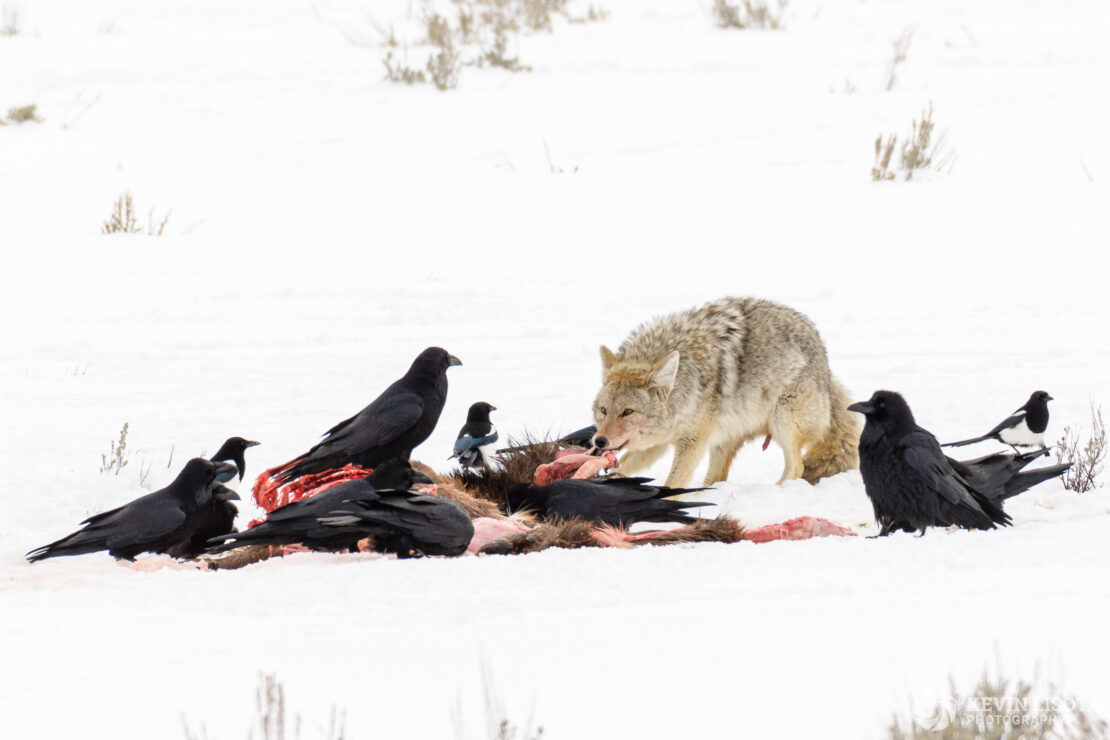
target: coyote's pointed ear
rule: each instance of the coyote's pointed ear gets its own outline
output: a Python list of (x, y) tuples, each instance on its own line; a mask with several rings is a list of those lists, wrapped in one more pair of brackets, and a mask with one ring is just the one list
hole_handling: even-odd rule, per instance
[(676, 349), (653, 365), (651, 369), (651, 384), (664, 390), (670, 392), (673, 388), (676, 380), (677, 372), (679, 365), (679, 353)]
[(603, 372), (607, 372), (612, 367), (619, 361), (619, 357), (605, 346), (603, 345), (599, 348), (603, 366)]

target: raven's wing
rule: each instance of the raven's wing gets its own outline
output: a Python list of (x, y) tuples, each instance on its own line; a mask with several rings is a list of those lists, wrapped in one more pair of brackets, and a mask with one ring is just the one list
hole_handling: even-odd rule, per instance
[(934, 491), (951, 504), (968, 508), (983, 513), (981, 508), (969, 492), (970, 483), (961, 476), (948, 462), (935, 438), (929, 432), (919, 431), (905, 435), (900, 441), (899, 446), (908, 469), (923, 484), (929, 489)]
[(186, 524), (187, 516), (176, 499), (168, 495), (156, 498), (144, 497), (123, 508), (117, 516), (91, 525), (90, 529), (100, 529), (109, 550), (135, 545), (143, 545), (165, 537)]
[(421, 418), (424, 410), (424, 399), (415, 392), (397, 389), (380, 397), (358, 414), (334, 427), (327, 438), (313, 448), (309, 455), (317, 450), (330, 451), (337, 448), (350, 452), (363, 450), (392, 442), (413, 428)]
[(450, 500), (437, 496), (398, 491), (384, 493), (378, 501), (353, 502), (354, 506), (339, 508), (318, 519), (319, 523), (326, 526), (358, 529), (365, 526), (369, 533), (379, 527), (401, 533), (418, 545), (436, 545), (461, 552), (466, 547), (473, 535), (473, 525), (460, 507)]

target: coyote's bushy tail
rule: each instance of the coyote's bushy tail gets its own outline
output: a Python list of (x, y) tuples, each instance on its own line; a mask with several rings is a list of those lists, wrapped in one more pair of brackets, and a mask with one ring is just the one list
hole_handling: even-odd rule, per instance
[(859, 415), (847, 410), (851, 400), (846, 390), (835, 378), (831, 378), (830, 392), (831, 412), (831, 423), (823, 438), (809, 448), (803, 457), (804, 467), (802, 476), (808, 483), (815, 484), (819, 480), (859, 466), (858, 448), (862, 425)]

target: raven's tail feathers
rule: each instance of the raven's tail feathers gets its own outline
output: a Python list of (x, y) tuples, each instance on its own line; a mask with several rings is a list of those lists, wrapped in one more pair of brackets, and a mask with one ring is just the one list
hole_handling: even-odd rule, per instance
[(1043, 468), (1021, 472), (1015, 475), (1006, 483), (1001, 499), (1004, 500), (1022, 493), (1030, 488), (1053, 478), (1060, 476), (1070, 468), (1071, 464), (1062, 464)]

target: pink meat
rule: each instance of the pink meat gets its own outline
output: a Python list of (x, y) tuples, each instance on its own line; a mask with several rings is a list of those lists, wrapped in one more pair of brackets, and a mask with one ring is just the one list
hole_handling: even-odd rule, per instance
[(476, 554), (484, 545), (499, 539), (528, 531), (529, 526), (512, 518), (479, 517), (473, 520), (474, 534), (466, 552)]
[(605, 470), (616, 467), (618, 463), (616, 454), (610, 450), (606, 450), (600, 455), (593, 455), (575, 450), (566, 449), (558, 452), (554, 461), (540, 466), (535, 471), (533, 480), (536, 485), (546, 485), (558, 480), (569, 478), (580, 479), (592, 478)]
[(757, 543), (761, 543), (777, 540), (802, 540), (816, 537), (837, 536), (856, 536), (855, 532), (848, 528), (826, 519), (807, 516), (803, 516), (783, 522), (746, 530), (745, 539)]

